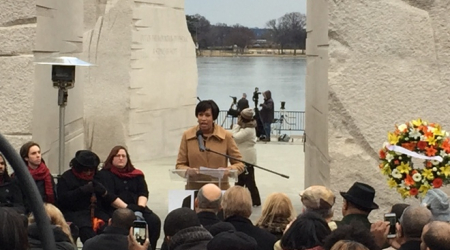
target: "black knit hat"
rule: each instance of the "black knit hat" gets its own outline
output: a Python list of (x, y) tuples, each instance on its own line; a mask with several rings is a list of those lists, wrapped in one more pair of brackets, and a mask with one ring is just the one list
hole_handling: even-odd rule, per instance
[(98, 156), (94, 153), (92, 151), (86, 150), (80, 150), (76, 152), (75, 156), (71, 161), (70, 163), (72, 167), (78, 171), (82, 171), (84, 169), (97, 169), (99, 164), (100, 164), (100, 160)]
[(230, 231), (220, 233), (213, 238), (207, 245), (207, 250), (257, 250), (257, 243), (255, 239), (251, 237), (244, 233), (230, 230)]
[(196, 213), (192, 210), (188, 208), (182, 207), (184, 208), (179, 208), (172, 211), (168, 214), (164, 222), (164, 224), (163, 229), (166, 236), (174, 236), (178, 231), (191, 227), (197, 226), (201, 226), (200, 222)]
[(234, 226), (229, 222), (222, 222), (222, 221), (212, 225), (207, 228), (210, 233), (214, 236), (218, 235), (220, 233), (230, 231), (234, 231), (236, 230)]

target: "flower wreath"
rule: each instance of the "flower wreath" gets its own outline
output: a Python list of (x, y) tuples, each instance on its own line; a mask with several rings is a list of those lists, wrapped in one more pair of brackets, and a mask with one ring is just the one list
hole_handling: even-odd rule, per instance
[[(396, 188), (403, 198), (412, 197), (424, 196), (430, 188), (439, 188), (443, 185), (450, 183), (450, 142), (448, 136), (448, 132), (442, 130), (440, 125), (435, 123), (428, 123), (419, 119), (396, 126), (394, 133), (388, 132), (388, 140), (379, 152), (380, 162), (379, 167), (382, 173), (388, 177), (388, 184), (390, 188)], [(423, 159), (424, 168), (417, 168), (413, 166), (412, 157)]]

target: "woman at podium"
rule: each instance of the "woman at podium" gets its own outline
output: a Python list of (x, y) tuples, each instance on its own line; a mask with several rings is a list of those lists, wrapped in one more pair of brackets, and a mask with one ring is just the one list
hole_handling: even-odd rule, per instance
[[(232, 134), (214, 122), (217, 118), (219, 113), (219, 109), (216, 103), (211, 100), (205, 100), (198, 103), (195, 110), (195, 114), (198, 124), (184, 132), (181, 141), (176, 166), (177, 169), (182, 169), (186, 170), (186, 177), (187, 179), (186, 190), (198, 190), (204, 185), (211, 182), (216, 184), (224, 190), (228, 189), (230, 185), (227, 178), (223, 178), (220, 183), (212, 177), (205, 174), (200, 173), (200, 167), (205, 167), (213, 169), (236, 170), (240, 173), (244, 171), (244, 164), (236, 160), (230, 159), (230, 166), (228, 163), (228, 158), (210, 151), (214, 151), (223, 154), (225, 154), (237, 159), (243, 159), (234, 140)], [(201, 152), (199, 144), (203, 141), (204, 145), (200, 145), (209, 149)]]

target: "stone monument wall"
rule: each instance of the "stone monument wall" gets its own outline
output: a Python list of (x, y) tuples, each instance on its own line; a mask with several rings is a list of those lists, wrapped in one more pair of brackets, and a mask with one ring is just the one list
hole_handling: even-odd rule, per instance
[(47, 65), (34, 65), (33, 60), (53, 56), (73, 56), (95, 64), (92, 68), (77, 67), (75, 88), (69, 90), (65, 119), (65, 169), (76, 151), (85, 148), (92, 149), (104, 160), (112, 147), (118, 144), (127, 146), (134, 161), (142, 161), (176, 154), (183, 130), (195, 124), (194, 110), (196, 99), (197, 78), (195, 48), (187, 28), (184, 12), (184, 1), (142, 0), (138, 1), (120, 0), (5, 0), (0, 2), (0, 76), (2, 80), (0, 86), (0, 118), (3, 125), (1, 131), (18, 150), (24, 142), (32, 139), (40, 144), (45, 159), (53, 174), (58, 172), (58, 161), (59, 107), (57, 103), (58, 90), (53, 88), (51, 80), (51, 67)]
[[(337, 195), (339, 191), (346, 191), (354, 181), (366, 182), (377, 189), (376, 201), (382, 208), (371, 215), (373, 220), (382, 218), (381, 214), (387, 211), (393, 203), (404, 202), (396, 191), (388, 188), (385, 178), (378, 169), (378, 152), (383, 142), (387, 140), (387, 132), (393, 130), (395, 125), (414, 119), (420, 118), (441, 124), (444, 129), (450, 130), (450, 118), (446, 115), (450, 110), (447, 103), (446, 90), (450, 83), (450, 4), (446, 1), (392, 0), (362, 1), (326, 1), (329, 15), (325, 16), (324, 12), (308, 13), (308, 22), (319, 19), (328, 19), (328, 27), (321, 27), (327, 30), (329, 39), (328, 96), (328, 145), (330, 177), (329, 182)], [(340, 209), (342, 198), (337, 198), (336, 211)], [(319, 166), (326, 169), (326, 163)], [(322, 71), (316, 67), (312, 71)], [(306, 134), (313, 133), (307, 129)], [(311, 6), (313, 1), (308, 1)]]

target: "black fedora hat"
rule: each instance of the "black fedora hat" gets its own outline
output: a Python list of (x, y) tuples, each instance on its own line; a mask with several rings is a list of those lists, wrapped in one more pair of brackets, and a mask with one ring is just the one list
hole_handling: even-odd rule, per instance
[(99, 158), (96, 154), (89, 150), (80, 150), (76, 152), (75, 157), (71, 160), (71, 164), (73, 168), (80, 169), (87, 168), (92, 169), (96, 169), (100, 163), (100, 159)]
[(369, 185), (363, 183), (357, 182), (355, 182), (350, 189), (346, 192), (340, 192), (340, 193), (344, 199), (360, 207), (368, 209), (377, 209), (380, 207), (375, 203), (373, 201), (375, 196), (375, 192), (374, 188)]

